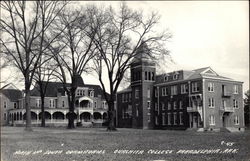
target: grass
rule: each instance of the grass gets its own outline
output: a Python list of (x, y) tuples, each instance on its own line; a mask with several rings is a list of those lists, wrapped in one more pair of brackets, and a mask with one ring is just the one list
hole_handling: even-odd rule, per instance
[[(209, 132), (205, 133), (200, 133), (192, 131), (179, 131), (157, 130), (123, 129), (119, 129), (115, 132), (108, 132), (103, 128), (79, 128), (71, 130), (63, 128), (42, 128), (38, 127), (34, 128), (32, 132), (25, 131), (23, 127), (2, 127), (1, 132), (1, 159), (4, 161), (10, 161), (14, 160), (27, 161), (31, 160), (38, 161), (58, 161), (67, 161), (100, 160), (100, 161), (105, 160), (109, 161), (114, 160), (130, 161), (139, 160), (193, 160), (223, 160), (227, 161), (230, 160), (245, 161), (250, 160), (250, 131), (248, 130), (243, 133), (213, 133)], [(220, 152), (225, 152), (224, 149), (236, 149), (234, 153), (198, 154), (186, 154), (176, 153), (180, 150), (203, 150), (205, 149), (211, 150), (216, 149), (220, 149)], [(136, 152), (140, 152), (143, 154), (116, 154), (117, 150), (139, 150)], [(102, 154), (82, 154), (88, 150), (91, 151), (96, 150)], [(168, 154), (148, 154), (148, 152), (160, 153), (167, 153)], [(230, 142), (234, 142), (232, 146), (225, 144)], [(169, 154), (165, 150), (170, 150), (173, 152)]]

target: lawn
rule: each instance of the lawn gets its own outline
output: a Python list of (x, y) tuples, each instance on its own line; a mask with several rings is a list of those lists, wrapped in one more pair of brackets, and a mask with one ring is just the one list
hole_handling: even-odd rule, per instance
[(213, 132), (200, 133), (192, 131), (180, 131), (158, 130), (123, 129), (120, 129), (116, 132), (108, 132), (103, 128), (79, 128), (72, 130), (68, 130), (64, 128), (33, 128), (33, 132), (24, 131), (24, 127), (1, 127), (1, 160), (6, 161), (18, 160), (27, 161), (31, 160), (38, 161), (66, 161), (103, 160), (109, 161), (114, 160), (130, 161), (139, 160), (193, 160), (226, 160), (224, 161), (232, 160), (238, 161), (243, 160), (250, 160), (250, 131), (248, 130), (243, 133), (228, 133), (224, 132), (218, 133)]

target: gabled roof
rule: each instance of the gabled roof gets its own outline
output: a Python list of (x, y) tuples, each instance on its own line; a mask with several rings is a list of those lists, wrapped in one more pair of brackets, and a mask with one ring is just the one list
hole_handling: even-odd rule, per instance
[[(169, 81), (170, 82), (178, 81), (183, 80), (189, 80), (203, 78), (221, 79), (226, 80), (232, 80), (232, 79), (225, 77), (221, 76), (214, 71), (214, 70), (210, 68), (212, 67), (203, 67), (205, 68), (201, 68), (189, 71), (185, 70), (182, 70), (179, 72), (183, 74), (183, 77), (180, 77), (181, 79)], [(156, 84), (159, 83), (164, 83), (163, 79), (161, 78), (167, 75), (174, 75), (172, 74), (176, 72), (171, 72), (169, 73), (158, 75), (157, 74), (156, 80)]]
[(17, 89), (2, 89), (1, 88), (0, 93), (4, 95), (12, 102), (18, 101), (18, 99), (22, 98), (22, 91), (21, 91)]
[(122, 90), (117, 92), (118, 93), (122, 93), (131, 92), (132, 90), (131, 86), (128, 86), (128, 87)]
[[(57, 97), (57, 93), (60, 92), (63, 96), (65, 92), (63, 88), (63, 83), (59, 82), (48, 82), (46, 92), (45, 97)], [(88, 88), (94, 90), (94, 96), (97, 97), (99, 95), (101, 95), (102, 98), (104, 98), (103, 92), (101, 87), (98, 85), (86, 84), (82, 84), (79, 86), (77, 87), (83, 87)], [(31, 96), (40, 96), (39, 87), (37, 83), (34, 88), (31, 91)], [(70, 84), (68, 83), (67, 82), (66, 87), (70, 87)], [(42, 82), (44, 86), (46, 83), (46, 82)]]

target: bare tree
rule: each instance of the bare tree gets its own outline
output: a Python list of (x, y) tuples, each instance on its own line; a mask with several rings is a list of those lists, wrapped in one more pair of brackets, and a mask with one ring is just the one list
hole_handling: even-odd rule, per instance
[[(42, 65), (37, 68), (35, 73), (34, 76), (35, 83), (36, 83), (34, 87), (35, 88), (39, 91), (41, 100), (40, 104), (41, 110), (41, 127), (45, 127), (45, 107), (44, 105), (46, 93), (49, 82), (56, 79), (54, 76), (55, 71), (56, 71), (58, 66), (57, 65), (52, 58), (51, 56), (50, 59), (50, 60), (46, 62)], [(41, 62), (43, 62), (42, 59)]]
[[(86, 9), (83, 8), (79, 9), (75, 8), (73, 11), (65, 8), (60, 15), (58, 20), (55, 25), (54, 31), (63, 32), (59, 38), (58, 36), (58, 41), (51, 46), (51, 52), (54, 53), (54, 58), (58, 64), (60, 71), (56, 74), (63, 84), (68, 97), (69, 108), (68, 121), (68, 128), (70, 129), (75, 128), (74, 122), (75, 96), (76, 91), (77, 87), (77, 80), (84, 72), (88, 72), (90, 68), (89, 69), (88, 63), (94, 56), (95, 47), (94, 46), (93, 41), (95, 33), (95, 30), (92, 30), (91, 25), (90, 18), (87, 10), (91, 10), (90, 8)], [(66, 75), (70, 75), (69, 76), (71, 80), (69, 83)], [(70, 85), (70, 87), (67, 86), (68, 82)]]
[(53, 21), (54, 21), (58, 14), (66, 4), (65, 2), (51, 1), (50, 2), (40, 1), (29, 2), (23, 1), (4, 1), (0, 3), (1, 7), (2, 13), (0, 21), (0, 31), (2, 32), (0, 40), (2, 46), (6, 57), (12, 59), (12, 63), (19, 69), (23, 76), (25, 80), (25, 97), (26, 119), (26, 130), (32, 130), (31, 125), (30, 98), (30, 89), (35, 72), (37, 68), (40, 64), (40, 59), (45, 50), (48, 48), (49, 44), (53, 42), (56, 37), (50, 37), (51, 39), (47, 40), (48, 44), (44, 44), (44, 38)]
[[(109, 124), (107, 130), (115, 130), (114, 119), (114, 103), (117, 91), (125, 73), (129, 67), (132, 60), (134, 58), (141, 52), (138, 51), (143, 49), (145, 54), (153, 60), (157, 60), (169, 54), (165, 44), (167, 40), (171, 39), (171, 33), (164, 31), (158, 34), (154, 30), (160, 18), (157, 13), (152, 13), (148, 17), (144, 19), (143, 14), (138, 12), (131, 9), (123, 2), (117, 12), (111, 7), (107, 9), (101, 14), (97, 12), (94, 18), (95, 23), (98, 27), (97, 33), (95, 37), (94, 42), (98, 50), (98, 53), (96, 57), (96, 65), (95, 69), (98, 74), (99, 80), (103, 89), (104, 95), (106, 100), (108, 104), (108, 118)], [(105, 86), (104, 83), (104, 75), (108, 77), (109, 86)], [(108, 87), (109, 87), (109, 91), (107, 91)]]

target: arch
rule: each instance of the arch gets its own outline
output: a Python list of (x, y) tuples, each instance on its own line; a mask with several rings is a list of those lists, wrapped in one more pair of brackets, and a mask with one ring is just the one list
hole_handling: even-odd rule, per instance
[(106, 120), (107, 118), (107, 113), (105, 111), (103, 114), (103, 119)]
[(88, 107), (89, 101), (87, 100), (82, 100), (81, 102), (80, 100), (79, 106), (82, 107)]
[[(44, 111), (45, 117), (45, 119), (51, 119), (51, 115), (48, 111)], [(42, 112), (40, 112), (39, 114), (39, 118), (41, 121)]]
[(90, 121), (91, 117), (91, 114), (88, 112), (84, 112), (80, 114), (80, 120), (84, 120), (86, 122)]
[(64, 114), (62, 112), (58, 111), (56, 113), (55, 111), (52, 115), (53, 119), (64, 119)]
[(94, 112), (93, 114), (93, 118), (96, 119), (102, 119), (102, 117), (101, 113), (97, 112)]
[[(31, 111), (31, 120), (36, 120), (37, 118), (37, 114), (35, 112)], [(23, 115), (23, 120), (26, 120), (26, 111)]]

